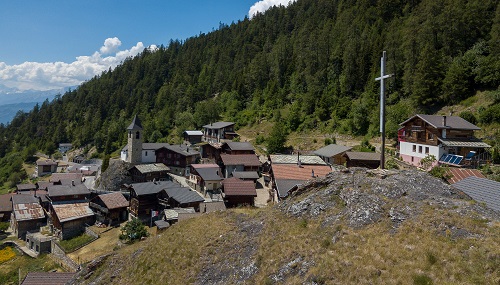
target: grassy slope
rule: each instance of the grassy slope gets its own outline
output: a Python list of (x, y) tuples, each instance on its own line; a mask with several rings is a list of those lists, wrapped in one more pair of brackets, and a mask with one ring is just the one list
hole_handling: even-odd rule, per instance
[[(339, 212), (341, 208), (332, 208), (316, 219), (291, 218), (273, 208), (261, 210), (257, 209), (232, 210), (225, 213), (215, 213), (181, 223), (158, 236), (117, 251), (98, 272), (100, 284), (115, 282), (122, 284), (136, 283), (140, 280), (141, 284), (181, 284), (196, 283), (202, 269), (217, 264), (234, 264), (245, 258), (251, 259), (257, 268), (257, 272), (243, 283), (250, 284), (274, 284), (273, 278), (283, 269), (284, 264), (289, 264), (285, 284), (303, 284), (306, 280), (324, 284), (411, 284), (431, 280), (436, 284), (495, 284), (500, 281), (500, 244), (498, 238), (500, 234), (500, 222), (487, 222), (479, 217), (469, 218), (428, 205), (418, 218), (405, 221), (395, 233), (388, 223), (383, 221), (360, 229), (354, 229), (341, 225), (323, 227), (320, 221)], [(439, 232), (435, 225), (456, 225), (454, 226), (474, 233), (474, 237), (465, 238), (453, 237), (449, 231)], [(242, 219), (253, 220), (264, 226), (253, 235), (243, 235), (238, 230)], [(238, 274), (230, 274), (223, 279), (225, 284), (232, 284), (238, 281)], [(255, 243), (255, 250), (247, 252), (241, 250), (248, 243)], [(301, 273), (300, 268), (305, 266), (307, 270)], [(219, 270), (223, 271), (226, 266), (222, 266)]]

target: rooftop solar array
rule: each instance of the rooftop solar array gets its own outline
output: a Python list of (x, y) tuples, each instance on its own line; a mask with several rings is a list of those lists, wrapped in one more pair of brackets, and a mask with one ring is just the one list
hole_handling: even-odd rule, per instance
[(445, 154), (440, 158), (439, 162), (442, 163), (455, 165), (459, 165), (462, 161), (464, 157), (459, 155), (449, 154)]

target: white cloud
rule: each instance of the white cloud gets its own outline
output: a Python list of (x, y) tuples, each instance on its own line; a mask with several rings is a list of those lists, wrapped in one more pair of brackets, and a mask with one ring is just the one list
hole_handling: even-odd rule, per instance
[(121, 44), (121, 41), (116, 37), (112, 38), (107, 38), (104, 43), (104, 44), (100, 49), (101, 54), (109, 54), (115, 52)]
[(291, 3), (295, 2), (297, 0), (262, 0), (257, 2), (250, 8), (248, 14), (251, 19), (255, 14), (264, 12), (271, 7), (276, 6), (281, 6), (279, 5), (287, 6)]
[[(114, 68), (128, 57), (132, 57), (143, 51), (146, 48), (141, 41), (129, 49), (120, 51), (118, 49), (122, 42), (116, 37), (106, 39), (99, 52), (95, 52), (89, 56), (78, 56), (75, 61), (70, 63), (60, 62), (41, 63), (37, 62), (26, 62), (16, 65), (8, 65), (4, 62), (0, 62), (0, 84), (13, 88), (24, 90), (30, 89), (43, 91), (44, 90), (57, 89), (65, 87), (78, 85), (110, 68)], [(152, 46), (148, 48), (153, 51), (158, 47)], [(105, 57), (103, 55), (113, 54)]]

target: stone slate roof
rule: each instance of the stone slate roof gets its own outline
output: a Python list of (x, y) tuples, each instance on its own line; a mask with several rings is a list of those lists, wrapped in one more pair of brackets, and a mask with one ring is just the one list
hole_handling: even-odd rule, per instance
[(203, 202), (205, 199), (198, 194), (198, 192), (192, 190), (185, 187), (180, 186), (178, 187), (165, 189), (166, 192), (168, 196), (176, 201), (180, 204), (186, 204), (190, 203)]
[(459, 181), (468, 177), (473, 176), (481, 178), (486, 178), (479, 170), (462, 168), (450, 167), (447, 174), (451, 177), (447, 179), (448, 183), (453, 184)]
[(348, 159), (353, 160), (373, 161), (380, 161), (380, 153), (370, 152), (346, 152), (345, 155)]
[[(270, 155), (270, 159), (273, 165), (274, 164), (298, 164), (298, 156), (296, 155), (284, 155), (276, 154), (274, 155)], [(306, 164), (309, 165), (327, 165), (319, 156), (315, 155), (300, 155), (299, 158), (301, 162), (302, 165)]]
[(153, 182), (150, 182), (134, 183), (127, 186), (130, 187), (134, 189), (135, 193), (139, 196), (144, 195), (155, 194), (160, 192), (168, 187), (179, 187), (180, 185), (174, 182), (170, 181), (157, 181)]
[(14, 205), (17, 204), (22, 204), (35, 203), (39, 203), (39, 199), (33, 195), (25, 194), (18, 194), (12, 196), (12, 202)]
[(81, 183), (83, 176), (83, 174), (81, 173), (53, 173), (50, 178), (50, 182), (58, 182), (62, 180), (67, 180), (71, 181), (80, 182)]
[(163, 220), (157, 220), (155, 221), (154, 222), (154, 223), (157, 227), (159, 229), (165, 229), (171, 226), (170, 225), (168, 222), (167, 222)]
[(101, 199), (108, 209), (115, 209), (119, 208), (128, 207), (129, 203), (121, 192), (113, 192), (115, 193), (102, 194), (98, 196)]
[(220, 172), (219, 168), (198, 168), (196, 170), (201, 178), (206, 181), (221, 181), (223, 178), (217, 173), (221, 173)]
[(25, 191), (34, 190), (36, 189), (36, 185), (31, 183), (26, 183), (28, 184), (20, 184), (16, 185), (17, 190), (20, 191)]
[(165, 171), (169, 171), (171, 169), (162, 163), (153, 163), (151, 164), (144, 164), (136, 165), (132, 168), (136, 168), (139, 172), (143, 174), (157, 172)]
[(259, 160), (257, 156), (254, 154), (230, 154), (232, 155), (225, 154), (221, 154), (220, 156), (222, 161), (224, 165), (228, 166), (229, 165), (234, 165), (255, 166), (261, 166), (262, 164)]
[(54, 184), (53, 182), (43, 181), (39, 181), (35, 184), (37, 184), (39, 190), (47, 190), (49, 186), (53, 186)]
[(340, 145), (334, 144), (330, 144), (315, 151), (314, 153), (317, 155), (325, 157), (332, 157), (334, 156), (350, 150), (353, 148), (351, 147)]
[(203, 128), (212, 129), (219, 129), (227, 127), (236, 124), (233, 122), (217, 122), (203, 126)]
[(239, 178), (242, 179), (257, 179), (259, 178), (259, 174), (255, 171), (234, 171), (236, 172), (232, 172), (233, 177)]
[(247, 142), (228, 142), (226, 143), (231, 150), (237, 150), (254, 151), (255, 149), (251, 143)]
[(140, 120), (137, 115), (135, 115), (133, 120), (129, 126), (128, 125), (127, 130), (142, 130), (143, 128)]
[(86, 195), (90, 194), (90, 192), (86, 186), (86, 185), (82, 183), (83, 184), (76, 184), (75, 186), (67, 185), (53, 185), (48, 187), (48, 193), (49, 197), (67, 196), (78, 195)]
[(46, 159), (48, 160), (39, 160), (35, 163), (39, 166), (46, 165), (57, 165), (59, 164), (55, 161), (51, 160)]
[(88, 202), (58, 203), (55, 202), (51, 204), (54, 211), (60, 222), (64, 222), (68, 221), (75, 220), (86, 217), (93, 216), (94, 212), (90, 208)]
[(500, 182), (498, 182), (484, 178), (480, 178), (473, 176), (471, 176), (464, 179), (453, 184), (452, 187), (453, 187), (463, 192), (478, 202), (482, 202), (486, 204), (487, 207), (495, 211), (500, 213)]
[(457, 138), (438, 138), (439, 141), (444, 145), (450, 147), (463, 147), (484, 148), (490, 148), (491, 146), (487, 144), (476, 138), (461, 138), (463, 139)]
[(255, 188), (255, 184), (251, 181), (247, 181), (232, 177), (233, 178), (228, 178), (226, 179), (222, 182), (225, 196), (251, 196), (256, 197), (257, 193)]
[(287, 197), (290, 190), (296, 186), (298, 186), (302, 185), (305, 181), (303, 180), (283, 179), (276, 179), (275, 182), (279, 197), (282, 198)]
[(156, 150), (163, 147), (167, 147), (171, 144), (165, 143), (143, 143), (142, 145), (142, 149), (145, 150)]
[(76, 274), (72, 272), (29, 272), (21, 284), (22, 285), (63, 285), (68, 283), (73, 277)]
[(452, 129), (471, 130), (480, 130), (480, 128), (458, 116), (446, 116), (446, 126), (443, 125), (443, 116), (439, 115), (431, 115), (417, 114), (400, 124), (403, 125), (417, 117), (421, 118), (423, 120), (432, 126), (439, 129), (446, 128)]
[(185, 156), (191, 156), (200, 155), (200, 153), (192, 148), (189, 147), (185, 145), (170, 145), (165, 147), (166, 148), (172, 151), (182, 155)]
[(0, 212), (11, 212), (12, 210), (12, 204), (11, 197), (17, 194), (11, 193), (6, 194), (0, 195)]

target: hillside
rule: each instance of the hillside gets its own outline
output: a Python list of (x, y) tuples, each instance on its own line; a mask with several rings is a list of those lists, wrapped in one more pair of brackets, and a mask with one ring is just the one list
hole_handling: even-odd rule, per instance
[(500, 280), (500, 215), (464, 197), (442, 182), (421, 171), (392, 171), (383, 179), (375, 172), (359, 168), (347, 169), (339, 168), (325, 178), (312, 181), (295, 192), (291, 198), (274, 207), (262, 209), (235, 209), (225, 212), (208, 214), (201, 217), (181, 222), (158, 235), (124, 248), (85, 266), (75, 284), (311, 284), (497, 284)]

